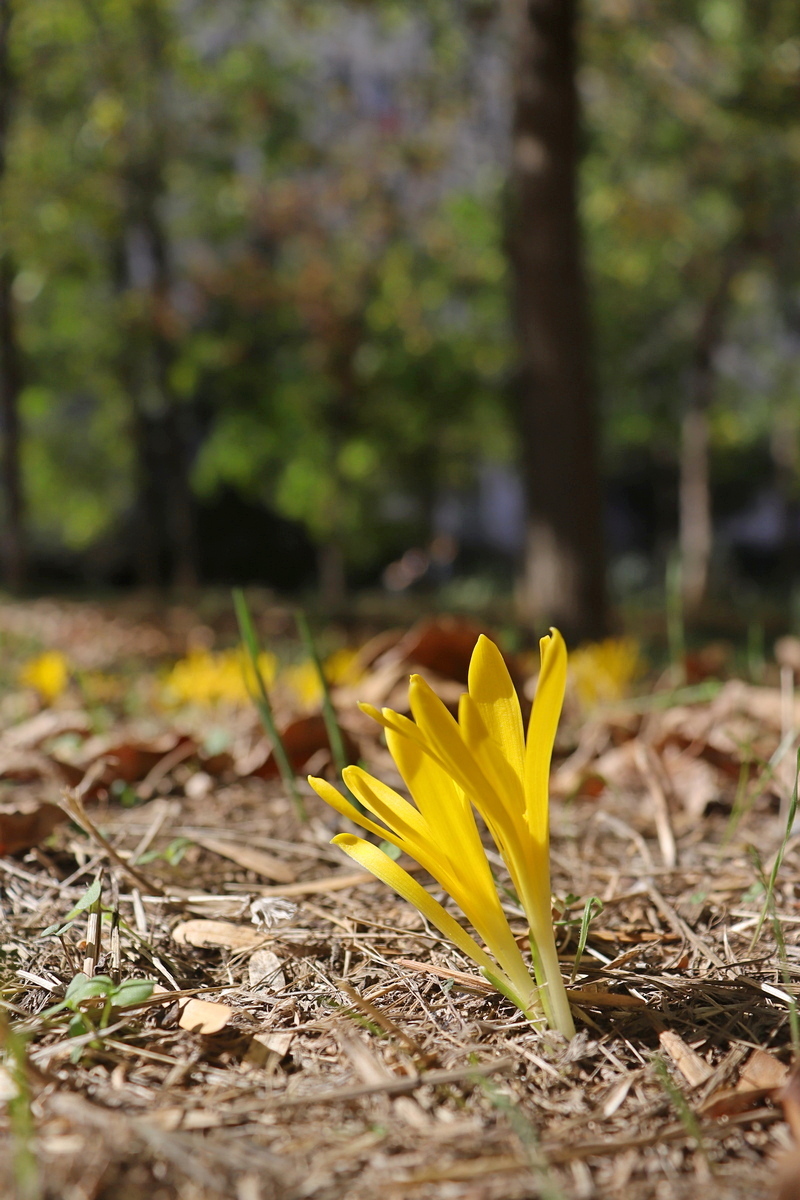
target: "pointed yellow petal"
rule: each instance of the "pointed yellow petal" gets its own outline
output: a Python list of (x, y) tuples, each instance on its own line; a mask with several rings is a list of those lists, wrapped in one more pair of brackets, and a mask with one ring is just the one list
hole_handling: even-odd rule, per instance
[(503, 973), (498, 966), (452, 916), (410, 875), (376, 847), (362, 839), (350, 834), (338, 834), (332, 842), (339, 846), (352, 858), (416, 907), (440, 932), (480, 966), (494, 974)]
[(470, 804), (447, 772), (423, 750), (419, 743), (392, 729), (386, 729), (387, 746), (397, 767), (428, 827), (435, 843), (462, 866), (464, 853), (477, 852), (483, 860), (484, 867), (488, 869)]
[(473, 891), (471, 881), (466, 885), (446, 853), (442, 852), (440, 838), (433, 837), (420, 813), (391, 789), (358, 768), (350, 767), (344, 771), (344, 781), (358, 799), (387, 825), (380, 825), (358, 810), (334, 787), (323, 779), (309, 777), (309, 781), (317, 794), (341, 814), (372, 833), (396, 846), (413, 858), (438, 881), (441, 887), (458, 900), (461, 895), (468, 903)]
[[(471, 799), (482, 798), (488, 803), (500, 804), (494, 790), (466, 745), (458, 724), (437, 695), (420, 675), (412, 675), (409, 688), (409, 700), (422, 747), (442, 764), (446, 771)], [(413, 729), (415, 723), (409, 722)]]
[(526, 817), (531, 834), (540, 845), (547, 845), (549, 836), (549, 774), (554, 742), (562, 707), (566, 682), (567, 654), (564, 641), (558, 630), (552, 628), (550, 636), (541, 638), (540, 645), (542, 663), (528, 730), (525, 765)]
[(465, 743), (499, 796), (503, 798), (503, 808), (521, 816), (525, 809), (523, 781), (488, 730), (478, 706), (470, 694), (462, 694), (459, 705), (459, 724)]
[(522, 787), (524, 768), (524, 737), (522, 716), (518, 697), (504, 660), (497, 646), (486, 635), (481, 635), (474, 649), (470, 663), (468, 681), (469, 693), (476, 705), (489, 734), (501, 749), (505, 757), (518, 776)]
[(380, 710), (371, 705), (361, 702), (358, 707), (379, 724), (387, 731), (392, 730), (406, 737), (417, 744), (447, 772), (447, 765), (443, 758), (431, 744), (415, 723), (407, 717), (388, 708)]
[[(472, 806), (450, 776), (414, 742), (391, 730), (387, 734), (387, 743), (393, 758), (427, 823), (432, 841), (432, 851), (435, 855), (435, 869), (428, 868), (443, 885), (512, 978), (527, 972), (499, 900), (495, 883), (476, 824)], [(441, 865), (445, 861), (448, 867), (448, 877), (443, 876)], [(511, 768), (502, 760), (507, 772), (514, 778)]]
[(390, 828), (397, 832), (401, 837), (415, 841), (429, 838), (429, 832), (425, 820), (417, 809), (391, 788), (359, 767), (350, 765), (343, 772), (343, 781), (356, 797), (363, 804)]
[(309, 776), (308, 781), (317, 794), (339, 813), (373, 834), (389, 841), (403, 851), (407, 851), (407, 845), (404, 839), (393, 830), (387, 829), (373, 821), (353, 806), (334, 786), (324, 779)]

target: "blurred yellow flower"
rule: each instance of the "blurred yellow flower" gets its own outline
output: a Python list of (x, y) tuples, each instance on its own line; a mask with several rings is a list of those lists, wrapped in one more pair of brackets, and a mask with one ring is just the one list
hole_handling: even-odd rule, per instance
[(310, 658), (300, 663), (286, 667), (280, 674), (278, 682), (303, 709), (315, 709), (321, 705), (323, 697), (322, 685), (315, 665)]
[[(245, 704), (250, 702), (250, 690), (254, 690), (256, 684), (244, 651), (237, 649), (216, 653), (204, 649), (192, 651), (184, 658), (175, 663), (165, 680), (165, 690), (168, 701), (174, 704), (194, 704), (202, 706), (212, 706), (219, 703)], [(277, 661), (274, 655), (264, 652), (258, 658), (259, 670), (267, 686), (273, 684), (277, 671)]]
[[(289, 666), (280, 673), (278, 684), (282, 686), (303, 709), (314, 710), (321, 706), (323, 699), (323, 691), (317, 668), (313, 661), (309, 658), (295, 665)], [(357, 662), (358, 652), (348, 647), (334, 653), (325, 660), (323, 667), (326, 680), (330, 686), (341, 686), (354, 684), (362, 677), (363, 671), (359, 669)]]
[(598, 704), (615, 702), (623, 698), (637, 678), (644, 672), (644, 663), (638, 642), (633, 637), (607, 638), (600, 642), (588, 643), (574, 651), (570, 657), (570, 675), (578, 697), (584, 708), (590, 708)]
[(59, 651), (47, 651), (28, 661), (19, 672), (19, 681), (22, 685), (34, 688), (39, 694), (44, 703), (50, 704), (67, 689), (70, 673), (70, 664), (65, 655)]
[(324, 666), (326, 678), (332, 686), (350, 686), (358, 683), (365, 673), (363, 667), (360, 666), (360, 651), (351, 647), (345, 647), (335, 652), (326, 659)]

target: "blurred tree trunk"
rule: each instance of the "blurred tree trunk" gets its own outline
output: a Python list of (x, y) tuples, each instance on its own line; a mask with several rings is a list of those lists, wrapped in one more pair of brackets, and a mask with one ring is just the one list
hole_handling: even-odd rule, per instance
[[(21, 358), (18, 341), (12, 286), (16, 274), (10, 249), (4, 245), (0, 250), (0, 428), (2, 432), (2, 476), (4, 531), (2, 549), (5, 583), (11, 590), (19, 590), (24, 584), (27, 572), (24, 521), (24, 506), (20, 462), (20, 438), (19, 397), (22, 386)], [(10, 39), (12, 12), (11, 0), (0, 0), (0, 187), (5, 175), (7, 149), (15, 86), (10, 60)]]
[(507, 237), (512, 271), (513, 307), (520, 362), (517, 397), (523, 468), (528, 502), (527, 546), (519, 596), (524, 619), (538, 627), (552, 620), (572, 639), (602, 636), (606, 628), (605, 564), (601, 489), (598, 464), (596, 399), (592, 377), (588, 306), (577, 206), (579, 106), (575, 80), (577, 0), (509, 0), (515, 23), (513, 155)]
[(679, 477), (679, 543), (684, 610), (690, 615), (698, 609), (706, 596), (713, 543), (713, 527), (709, 456), (709, 410), (713, 399), (714, 379), (713, 360), (724, 333), (724, 322), (733, 278), (740, 267), (746, 244), (746, 237), (734, 244), (724, 259), (717, 287), (704, 306), (698, 330), (688, 388), (687, 406), (682, 420)]
[(329, 540), (319, 545), (317, 553), (318, 586), (321, 605), (324, 612), (329, 616), (342, 613), (345, 608), (347, 593), (345, 559), (341, 546), (333, 540)]
[(166, 188), (164, 173), (168, 154), (167, 135), (165, 47), (169, 44), (170, 31), (162, 0), (138, 0), (135, 10), (140, 31), (143, 62), (147, 80), (147, 135), (132, 151), (125, 175), (128, 231), (142, 260), (140, 271), (130, 271), (132, 286), (142, 286), (137, 276), (146, 278), (147, 306), (146, 352), (150, 378), (142, 379), (132, 407), (137, 457), (141, 542), (137, 559), (143, 583), (150, 584), (160, 576), (162, 551), (167, 550), (172, 584), (180, 590), (193, 589), (199, 583), (195, 504), (191, 483), (190, 405), (175, 394), (171, 374), (175, 359), (175, 316), (172, 304), (174, 274), (171, 249), (162, 211)]

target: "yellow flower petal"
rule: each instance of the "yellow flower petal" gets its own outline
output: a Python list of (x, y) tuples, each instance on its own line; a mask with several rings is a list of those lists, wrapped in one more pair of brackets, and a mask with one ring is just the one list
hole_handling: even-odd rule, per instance
[(520, 704), (511, 678), (499, 648), (486, 635), (481, 635), (474, 649), (470, 663), (468, 681), (469, 692), (491, 737), (497, 744), (511, 766), (516, 772), (522, 785), (524, 770), (524, 733)]
[(513, 811), (521, 815), (525, 812), (525, 802), (522, 778), (505, 756), (501, 747), (491, 735), (486, 726), (478, 706), (471, 695), (463, 693), (459, 706), (459, 724), (465, 743), (476, 758), (485, 775), (491, 782), (497, 794), (507, 799), (513, 807)]
[(346, 767), (343, 773), (343, 779), (346, 785), (361, 802), (391, 829), (396, 830), (401, 837), (415, 841), (423, 840), (429, 833), (426, 822), (418, 810), (391, 788), (374, 778), (357, 766)]
[(378, 848), (362, 839), (350, 834), (339, 834), (332, 841), (348, 855), (390, 887), (399, 895), (411, 903), (446, 937), (482, 968), (496, 974), (504, 975), (498, 966), (452, 916), (410, 875)]
[(388, 829), (378, 824), (357, 809), (329, 782), (321, 778), (309, 776), (308, 781), (317, 794), (343, 816), (383, 839), (387, 840), (402, 850), (407, 851), (405, 840), (393, 830)]
[[(491, 796), (494, 790), (472, 755), (467, 752), (462, 734), (458, 724), (440, 699), (421, 676), (412, 674), (409, 687), (409, 701), (421, 744), (426, 751), (439, 761), (456, 782), (473, 801), (480, 796), (486, 800)], [(493, 797), (495, 804), (501, 806), (498, 797)]]
[(386, 729), (387, 745), (394, 761), (419, 810), (423, 815), (433, 838), (448, 854), (454, 850), (458, 858), (461, 852), (459, 846), (475, 848), (486, 863), (470, 804), (447, 772), (434, 760), (429, 757), (418, 743), (392, 729)]
[(552, 753), (566, 686), (567, 656), (564, 640), (558, 630), (552, 628), (550, 635), (540, 639), (541, 668), (529, 724), (525, 761), (526, 816), (529, 829), (537, 844), (547, 846), (549, 837), (549, 781)]
[[(414, 742), (392, 730), (387, 730), (387, 744), (394, 760), (420, 810), (424, 814), (430, 834), (430, 846), (426, 848), (434, 864), (428, 868), (456, 902), (485, 942), (493, 950), (511, 977), (526, 970), (499, 900), (495, 884), (477, 828), (472, 805), (446, 772)], [(446, 877), (441, 871), (441, 862), (447, 862), (450, 868)], [(422, 859), (414, 850), (414, 856), (422, 863)]]

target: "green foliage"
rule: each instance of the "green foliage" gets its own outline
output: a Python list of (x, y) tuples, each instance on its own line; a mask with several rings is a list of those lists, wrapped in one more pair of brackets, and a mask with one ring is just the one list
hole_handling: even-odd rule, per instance
[[(212, 18), (201, 8), (184, 13), (170, 0), (32, 0), (15, 14), (14, 53), (22, 85), (4, 189), (4, 228), (20, 268), (15, 287), (22, 322), (27, 384), (22, 400), (29, 509), (40, 536), (81, 549), (134, 503), (138, 482), (132, 433), (141, 414), (156, 419), (175, 406), (190, 409), (205, 431), (192, 472), (196, 490), (207, 496), (226, 483), (303, 522), (320, 543), (335, 538), (353, 561), (368, 560), (396, 523), (391, 497), (412, 497), (406, 528), (425, 527), (431, 480), (463, 473), (489, 431), (498, 430), (497, 385), (507, 364), (498, 209), (499, 174), (477, 189), (438, 184), (438, 173), (454, 152), (445, 125), (469, 100), (469, 71), (476, 68), (462, 17), (453, 1), (424, 4), (412, 19), (401, 7), (379, 4), (369, 20), (378, 46), (412, 36), (427, 42), (434, 57), (397, 84), (397, 106), (409, 105), (421, 90), (429, 116), (386, 138), (379, 114), (358, 114), (358, 81), (331, 77), (329, 44), (338, 26), (358, 19), (347, 4), (272, 4), (268, 18), (243, 1)], [(162, 225), (167, 289), (153, 291), (150, 211)], [(397, 171), (411, 173), (419, 198), (410, 203), (399, 194)], [(490, 454), (508, 450), (502, 427), (489, 441)], [(326, 137), (321, 114), (334, 123), (340, 136)]]
[[(14, 286), (24, 354), (23, 461), (30, 516), (40, 540), (82, 550), (135, 505), (142, 483), (142, 424), (184, 422), (195, 493), (209, 497), (226, 484), (302, 522), (318, 543), (333, 542), (356, 565), (424, 535), (437, 489), (469, 483), (481, 458), (512, 461), (515, 446), (505, 400), (512, 361), (502, 232), (507, 113), (496, 82), (509, 53), (497, 7), (482, 0), (427, 0), (413, 7), (384, 0), (367, 6), (322, 0), (185, 7), (172, 0), (30, 0), (15, 5), (11, 54), (19, 85), (2, 193), (0, 232), (19, 269)], [(733, 255), (728, 341), (736, 352), (720, 369), (711, 435), (720, 453), (750, 447), (774, 427), (796, 440), (797, 355), (787, 349), (795, 323), (800, 253), (792, 239), (800, 150), (794, 122), (800, 49), (792, 0), (593, 0), (583, 11), (581, 80), (587, 124), (581, 201), (593, 284), (606, 448), (611, 457), (647, 443), (672, 454), (704, 309)], [(348, 58), (340, 46), (360, 37), (366, 50)]]
[(793, 324), (791, 288), (796, 286), (798, 257), (789, 215), (798, 199), (796, 179), (800, 152), (793, 121), (800, 56), (795, 7), (789, 0), (675, 0), (660, 6), (634, 0), (596, 0), (585, 19), (584, 68), (588, 145), (583, 177), (583, 206), (594, 284), (600, 371), (607, 411), (606, 441), (611, 451), (647, 444), (674, 447), (704, 314), (726, 268), (732, 268), (731, 299), (725, 331), (732, 366), (720, 368), (711, 429), (714, 447), (749, 446), (766, 435), (800, 383), (796, 357), (783, 346)]

